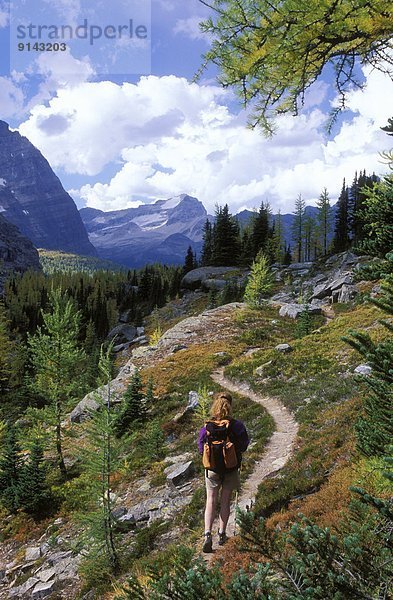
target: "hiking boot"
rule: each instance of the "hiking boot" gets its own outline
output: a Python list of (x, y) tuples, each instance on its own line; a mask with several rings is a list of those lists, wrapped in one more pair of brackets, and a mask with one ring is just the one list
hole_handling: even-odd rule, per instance
[(210, 532), (206, 532), (205, 535), (205, 539), (202, 550), (205, 553), (211, 553), (212, 551), (212, 536)]
[(219, 543), (218, 541), (219, 546), (220, 546), (224, 545), (228, 538), (227, 537), (226, 532), (218, 532), (219, 538)]

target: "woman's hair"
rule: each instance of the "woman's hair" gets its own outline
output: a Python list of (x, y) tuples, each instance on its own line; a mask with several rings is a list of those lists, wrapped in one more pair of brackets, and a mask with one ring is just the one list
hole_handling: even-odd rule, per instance
[(213, 403), (211, 409), (211, 416), (217, 420), (221, 420), (232, 416), (232, 397), (229, 393), (225, 392), (219, 392), (214, 395)]

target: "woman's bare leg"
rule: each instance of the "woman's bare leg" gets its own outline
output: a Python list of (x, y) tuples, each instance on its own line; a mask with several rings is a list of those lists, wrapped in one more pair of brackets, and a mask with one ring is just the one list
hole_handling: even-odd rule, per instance
[(205, 532), (211, 532), (214, 520), (217, 501), (218, 495), (218, 488), (207, 488), (206, 492), (207, 494), (205, 512)]
[(230, 504), (231, 500), (232, 490), (224, 489), (224, 487), (221, 491), (220, 510), (219, 526), (219, 530), (221, 533), (226, 531), (226, 529), (230, 513)]

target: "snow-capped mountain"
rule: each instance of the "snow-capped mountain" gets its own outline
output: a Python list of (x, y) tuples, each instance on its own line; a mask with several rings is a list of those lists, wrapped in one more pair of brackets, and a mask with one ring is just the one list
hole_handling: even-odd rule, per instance
[(84, 208), (79, 211), (88, 233), (90, 241), (97, 250), (100, 257), (109, 259), (129, 267), (140, 267), (147, 263), (158, 262), (169, 264), (182, 264), (189, 245), (196, 252), (200, 251), (202, 244), (203, 227), (208, 216), (205, 208), (200, 200), (185, 194), (165, 200), (159, 200), (152, 204), (145, 204), (135, 208), (106, 212), (91, 208)]

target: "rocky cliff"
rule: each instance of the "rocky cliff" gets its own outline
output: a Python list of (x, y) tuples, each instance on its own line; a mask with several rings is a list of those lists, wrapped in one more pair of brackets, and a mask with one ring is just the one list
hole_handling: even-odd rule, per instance
[(147, 263), (160, 262), (170, 264), (183, 264), (187, 250), (190, 244), (195, 252), (199, 252), (202, 246), (203, 226), (208, 215), (202, 203), (195, 198), (183, 194), (176, 197), (133, 208), (109, 212), (105, 212), (90, 208), (81, 209), (80, 213), (89, 235), (90, 240), (97, 250), (100, 257), (112, 260), (129, 267), (141, 267)]
[(39, 256), (37, 251), (29, 239), (22, 235), (18, 229), (10, 223), (0, 214), (0, 297), (3, 291), (3, 285), (6, 278), (10, 272), (17, 272), (21, 273), (29, 269), (33, 269), (37, 270), (41, 269), (39, 261)]
[(22, 234), (29, 238), (37, 248), (60, 250), (86, 255), (96, 255), (96, 251), (89, 240), (74, 201), (64, 189), (45, 158), (28, 140), (17, 132), (11, 132), (6, 122), (0, 120), (0, 211), (6, 219), (18, 227)]

